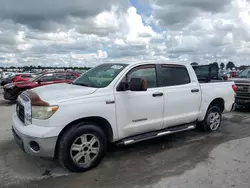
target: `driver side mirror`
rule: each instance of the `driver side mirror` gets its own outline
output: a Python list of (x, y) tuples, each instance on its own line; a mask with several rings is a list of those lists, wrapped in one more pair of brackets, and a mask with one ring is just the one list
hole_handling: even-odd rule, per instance
[(37, 80), (37, 83), (40, 84), (41, 84), (42, 81), (41, 80)]
[(133, 91), (147, 91), (147, 81), (145, 79), (139, 78), (131, 78), (130, 83), (130, 90)]

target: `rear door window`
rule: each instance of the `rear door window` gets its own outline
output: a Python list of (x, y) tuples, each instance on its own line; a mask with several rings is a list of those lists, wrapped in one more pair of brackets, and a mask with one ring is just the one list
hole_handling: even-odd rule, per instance
[(32, 78), (32, 75), (23, 75), (20, 77), (25, 78)]
[(183, 85), (187, 84), (191, 82), (188, 71), (187, 70), (185, 66), (181, 65), (163, 65), (165, 64), (161, 65), (160, 78), (159, 82), (162, 87), (171, 86)]
[(56, 81), (61, 80), (66, 80), (66, 74), (60, 73), (56, 73), (55, 76), (55, 80), (58, 80)]
[(54, 74), (48, 73), (50, 74), (46, 74), (40, 78), (40, 81), (45, 82), (54, 81), (55, 79)]
[(72, 74), (66, 74), (66, 80), (75, 80), (76, 79), (74, 75)]

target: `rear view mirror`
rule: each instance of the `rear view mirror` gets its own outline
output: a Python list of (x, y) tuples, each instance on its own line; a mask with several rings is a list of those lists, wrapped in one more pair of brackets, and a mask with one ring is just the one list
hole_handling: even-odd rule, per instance
[(147, 91), (147, 81), (141, 78), (131, 78), (130, 83), (130, 90), (133, 91)]

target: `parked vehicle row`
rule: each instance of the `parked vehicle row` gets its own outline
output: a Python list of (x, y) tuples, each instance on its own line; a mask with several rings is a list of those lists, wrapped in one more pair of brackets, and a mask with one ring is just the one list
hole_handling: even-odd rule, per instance
[(7, 77), (1, 81), (1, 86), (3, 86), (10, 83), (15, 82), (20, 82), (27, 81), (32, 78), (35, 77), (35, 74), (29, 73), (14, 73), (16, 74), (12, 74)]
[[(27, 80), (29, 81), (25, 81), (13, 82), (4, 86), (3, 88), (4, 92), (4, 99), (9, 100), (16, 100), (19, 95), (24, 91), (28, 89), (31, 89), (37, 87), (53, 84), (60, 83), (70, 83), (78, 77), (81, 76), (77, 73), (75, 72), (71, 72), (66, 71), (62, 72), (44, 72), (35, 76), (36, 77), (30, 78)], [(18, 77), (14, 79), (20, 80), (21, 77), (16, 76)], [(26, 77), (28, 77), (31, 75), (25, 74)]]
[[(205, 78), (198, 79), (194, 70), (189, 64), (185, 65), (176, 63), (159, 63), (159, 64), (135, 62), (120, 64), (103, 64), (93, 68), (69, 84), (64, 83), (39, 87), (24, 87), (21, 82), (22, 88), (35, 88), (23, 92), (17, 99), (16, 111), (13, 116), (13, 135), (21, 149), (30, 155), (57, 159), (62, 166), (74, 172), (82, 172), (97, 166), (105, 155), (108, 143), (119, 145), (126, 145), (178, 132), (191, 130), (196, 128), (205, 131), (218, 131), (222, 121), (221, 114), (232, 110), (236, 88), (233, 81), (212, 80), (208, 82)], [(41, 84), (49, 80), (40, 79), (58, 75), (49, 75), (36, 78), (29, 84)], [(11, 85), (12, 91), (21, 85)], [(5, 88), (5, 92), (10, 88)]]

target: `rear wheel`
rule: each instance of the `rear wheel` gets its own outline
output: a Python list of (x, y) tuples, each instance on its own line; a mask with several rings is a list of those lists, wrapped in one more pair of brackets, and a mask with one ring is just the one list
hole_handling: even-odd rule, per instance
[(105, 135), (103, 131), (99, 127), (91, 123), (86, 124), (78, 124), (75, 128), (71, 129), (64, 134), (59, 141), (58, 156), (59, 163), (64, 167), (71, 171), (76, 172), (83, 172), (88, 170), (98, 165), (104, 156), (106, 152), (107, 144), (107, 140)]
[(210, 106), (208, 110), (203, 121), (198, 124), (198, 127), (203, 131), (208, 132), (212, 132), (216, 131), (220, 128), (221, 124), (221, 121), (222, 117), (220, 109), (216, 106)]

